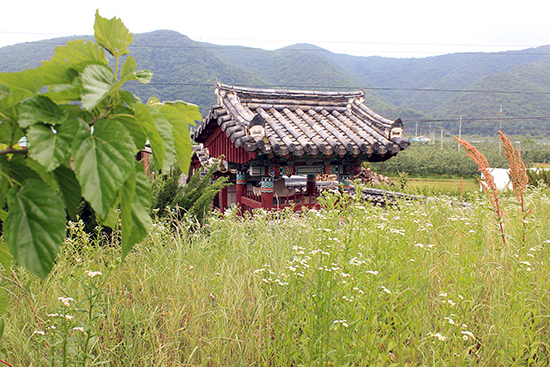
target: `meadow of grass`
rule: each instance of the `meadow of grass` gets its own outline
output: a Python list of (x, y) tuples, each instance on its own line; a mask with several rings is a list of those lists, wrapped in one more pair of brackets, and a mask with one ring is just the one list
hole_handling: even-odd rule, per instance
[(397, 185), (394, 189), (402, 192), (406, 192), (412, 194), (433, 196), (434, 195), (467, 196), (480, 191), (479, 182), (477, 178), (462, 178), (458, 177), (448, 178), (439, 177), (435, 176), (418, 178), (414, 177), (404, 177), (406, 183), (403, 188), (400, 187), (402, 178), (394, 176), (388, 178)]
[(232, 209), (224, 215), (213, 215), (205, 226), (199, 227), (192, 221), (170, 222), (169, 218), (157, 221), (146, 238), (121, 263), (119, 246), (88, 237), (77, 222), (70, 225), (70, 235), (51, 275), (43, 283), (15, 265), (12, 273), (1, 270), (1, 283), (10, 297), (0, 349), (2, 359), (13, 366), (75, 365), (140, 366), (452, 366), (549, 365), (550, 359), (550, 189), (536, 188), (525, 193), (526, 206), (532, 210), (525, 221), (515, 197), (503, 197), (505, 245), (501, 239), (498, 221), (487, 198), (472, 194), (468, 205), (453, 205), (446, 196), (419, 202), (402, 202), (396, 206), (383, 208), (352, 201), (338, 194), (326, 196), (323, 210), (298, 213), (257, 211), (253, 217), (238, 217)]

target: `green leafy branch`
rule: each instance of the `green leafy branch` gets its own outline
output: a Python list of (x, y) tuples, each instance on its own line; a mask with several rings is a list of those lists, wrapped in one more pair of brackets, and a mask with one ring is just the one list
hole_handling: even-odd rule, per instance
[[(123, 257), (145, 236), (150, 226), (151, 184), (141, 164), (135, 160), (136, 153), (149, 142), (152, 150), (155, 167), (167, 168), (177, 162), (185, 172), (189, 167), (191, 152), (189, 125), (201, 117), (197, 106), (179, 101), (162, 103), (155, 98), (144, 104), (133, 94), (123, 89), (125, 83), (129, 81), (147, 83), (153, 78), (149, 70), (137, 70), (137, 63), (127, 50), (134, 38), (119, 18), (105, 19), (96, 12), (94, 25), (95, 41), (74, 40), (56, 48), (54, 56), (37, 68), (13, 73), (0, 73), (0, 187), (0, 200), (8, 210), (0, 213), (4, 223), (4, 239), (15, 261), (43, 279), (49, 274), (65, 236), (66, 213), (74, 217), (82, 197), (90, 203), (102, 225), (112, 226), (118, 219), (118, 208), (121, 216)], [(114, 72), (110, 67), (105, 51), (114, 57)]]

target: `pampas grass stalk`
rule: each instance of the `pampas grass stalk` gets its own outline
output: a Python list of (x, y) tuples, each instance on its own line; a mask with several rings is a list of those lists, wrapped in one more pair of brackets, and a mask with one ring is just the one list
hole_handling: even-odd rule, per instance
[(494, 180), (494, 178), (490, 171), (489, 163), (483, 154), (479, 152), (476, 148), (465, 140), (465, 139), (454, 138), (464, 147), (467, 152), (467, 155), (478, 165), (478, 169), (482, 176), (482, 180), (479, 180), (480, 184), (490, 201), (497, 216), (502, 238), (503, 244), (506, 245), (503, 223), (504, 213), (499, 203), (499, 191)]
[(525, 242), (525, 236), (526, 226), (525, 219), (531, 210), (527, 211), (525, 210), (524, 195), (526, 189), (529, 182), (529, 180), (524, 162), (521, 159), (521, 154), (519, 150), (514, 148), (509, 138), (499, 130), (500, 138), (503, 144), (503, 150), (506, 157), (510, 163), (509, 167), (510, 167), (509, 175), (512, 182), (513, 190), (518, 202), (521, 206), (523, 226), (523, 233), (522, 238), (524, 244)]

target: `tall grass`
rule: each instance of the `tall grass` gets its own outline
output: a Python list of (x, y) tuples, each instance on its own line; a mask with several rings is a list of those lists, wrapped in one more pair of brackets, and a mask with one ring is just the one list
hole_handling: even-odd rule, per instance
[[(533, 210), (523, 226), (521, 209), (514, 198), (500, 197), (500, 206), (508, 218), (505, 224), (506, 242), (502, 242), (488, 200), (479, 196), (470, 207), (456, 206), (447, 201), (403, 202), (396, 207), (378, 208), (337, 195), (326, 197), (324, 210), (298, 213), (257, 211), (253, 217), (238, 218), (233, 211), (211, 217), (206, 227), (197, 227), (192, 220), (183, 220), (170, 229), (169, 221), (157, 221), (148, 236), (120, 265), (118, 246), (90, 241), (76, 223), (52, 275), (42, 283), (18, 267), (15, 272), (31, 297), (30, 304), (7, 272), (2, 272), (2, 285), (11, 294), (2, 346), (6, 361), (15, 366), (43, 366), (59, 359), (63, 350), (52, 346), (61, 340), (49, 328), (41, 336), (30, 305), (44, 324), (50, 326), (59, 319), (46, 316), (66, 309), (57, 297), (71, 297), (72, 327), (82, 327), (95, 336), (88, 351), (83, 351), (86, 332), (70, 329), (67, 335), (68, 353), (74, 361), (82, 361), (83, 352), (89, 354), (83, 365), (105, 362), (107, 366), (303, 366), (427, 365), (450, 366), (548, 365), (550, 360), (550, 299), (548, 290), (550, 268), (550, 189), (537, 187), (524, 193), (525, 204)], [(90, 281), (86, 271), (101, 271), (95, 282), (97, 299), (91, 319), (87, 300)]]

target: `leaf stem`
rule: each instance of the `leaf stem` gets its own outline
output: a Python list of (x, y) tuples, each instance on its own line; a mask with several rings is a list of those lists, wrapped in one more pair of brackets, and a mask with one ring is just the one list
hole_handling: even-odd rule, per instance
[(10, 146), (10, 147), (0, 150), (0, 155), (15, 154), (28, 154), (28, 149), (27, 147), (19, 149), (14, 148)]
[(91, 126), (96, 122), (101, 119), (105, 118), (107, 115), (109, 111), (110, 107), (108, 105), (106, 108), (105, 106), (105, 110), (104, 114), (98, 117), (91, 120), (88, 124)]

